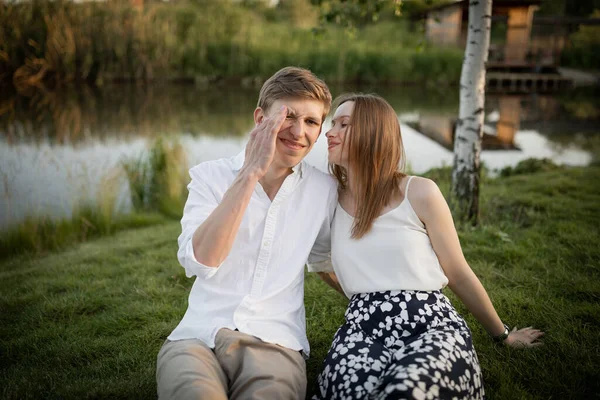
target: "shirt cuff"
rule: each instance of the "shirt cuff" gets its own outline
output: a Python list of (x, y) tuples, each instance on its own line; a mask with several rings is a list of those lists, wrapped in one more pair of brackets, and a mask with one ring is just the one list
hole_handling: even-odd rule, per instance
[(185, 246), (183, 250), (183, 257), (180, 258), (180, 261), (186, 272), (186, 276), (189, 278), (195, 276), (202, 278), (208, 279), (212, 277), (216, 273), (223, 263), (216, 267), (210, 267), (203, 264), (197, 261), (194, 253), (192, 240), (189, 240)]
[(322, 272), (329, 273), (334, 272), (334, 270), (330, 258), (320, 262), (312, 263), (307, 263), (307, 266), (308, 272)]

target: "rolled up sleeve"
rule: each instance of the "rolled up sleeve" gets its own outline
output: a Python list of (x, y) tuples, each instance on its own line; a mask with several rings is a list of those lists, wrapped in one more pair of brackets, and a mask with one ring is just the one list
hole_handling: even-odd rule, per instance
[(330, 257), (329, 259), (328, 257), (327, 259), (319, 262), (310, 262), (310, 260), (307, 264), (307, 268), (308, 272), (324, 272), (329, 273), (334, 272)]
[(192, 239), (194, 234), (197, 229), (211, 214), (218, 204), (218, 200), (209, 186), (202, 169), (202, 165), (198, 165), (190, 170), (191, 181), (188, 186), (189, 194), (184, 209), (183, 216), (181, 222), (182, 228), (182, 232), (178, 239), (178, 259), (181, 265), (185, 270), (187, 277), (195, 276), (206, 279), (210, 278), (218, 271), (218, 267), (209, 267), (197, 261), (194, 254)]

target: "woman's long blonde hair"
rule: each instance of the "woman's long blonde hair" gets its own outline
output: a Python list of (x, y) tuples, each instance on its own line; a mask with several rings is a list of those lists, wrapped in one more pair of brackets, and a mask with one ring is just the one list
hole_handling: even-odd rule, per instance
[[(398, 118), (394, 110), (387, 101), (375, 94), (350, 93), (339, 96), (334, 102), (333, 110), (348, 101), (354, 101), (354, 108), (350, 120), (349, 130), (345, 137), (342, 149), (347, 152), (348, 165), (353, 172), (352, 180), (353, 194), (356, 205), (356, 209), (352, 231), (352, 237), (356, 239), (360, 238), (370, 231), (374, 221), (380, 214), (383, 209), (400, 190), (400, 182), (405, 175), (403, 171), (405, 158)], [(336, 178), (339, 184), (340, 193), (348, 189), (348, 174), (346, 168), (339, 165), (329, 164), (330, 171)]]

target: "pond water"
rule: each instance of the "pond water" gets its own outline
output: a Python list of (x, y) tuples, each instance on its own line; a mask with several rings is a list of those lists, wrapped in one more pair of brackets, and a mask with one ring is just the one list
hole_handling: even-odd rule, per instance
[[(34, 95), (30, 97), (3, 94), (0, 99), (0, 229), (6, 229), (30, 216), (69, 217), (77, 206), (85, 203), (92, 204), (103, 194), (110, 177), (118, 175), (124, 159), (138, 158), (158, 136), (177, 138), (186, 150), (188, 164), (193, 165), (202, 161), (232, 156), (243, 150), (249, 132), (253, 126), (252, 114), (255, 107), (259, 88), (224, 87), (201, 88), (183, 84), (179, 85), (129, 86), (115, 85), (97, 89), (82, 89)], [(486, 124), (482, 160), (492, 171), (515, 164), (526, 158), (549, 158), (560, 164), (587, 165), (598, 156), (600, 108), (595, 91), (579, 90), (557, 95), (510, 95), (488, 94), (486, 100)], [(344, 91), (376, 92), (386, 98), (397, 111), (401, 124), (408, 165), (413, 173), (420, 174), (432, 168), (451, 164), (454, 120), (458, 112), (458, 92), (405, 86), (379, 87), (332, 88), (334, 96)], [(324, 171), (327, 165), (325, 138), (323, 134), (306, 160)], [(125, 212), (131, 207), (126, 181), (120, 179), (116, 206)], [(324, 130), (330, 126), (326, 120)]]

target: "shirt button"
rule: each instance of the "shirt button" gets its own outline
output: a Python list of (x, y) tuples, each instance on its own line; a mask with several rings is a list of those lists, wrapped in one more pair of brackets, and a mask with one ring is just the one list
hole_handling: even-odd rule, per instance
[(268, 247), (270, 244), (270, 242), (268, 241), (264, 241), (263, 244), (264, 247)]

